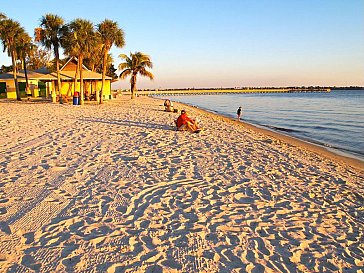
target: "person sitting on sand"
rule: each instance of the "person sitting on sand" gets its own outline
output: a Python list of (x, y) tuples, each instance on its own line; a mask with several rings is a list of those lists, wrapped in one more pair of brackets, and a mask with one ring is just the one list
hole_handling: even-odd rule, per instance
[(164, 103), (166, 113), (167, 112), (174, 112), (173, 106), (172, 102), (168, 99), (166, 99)]
[(177, 130), (181, 131), (188, 130), (188, 131), (197, 133), (201, 131), (200, 130), (198, 126), (196, 121), (188, 117), (187, 113), (184, 109), (183, 111), (182, 109), (181, 114), (177, 119), (176, 122)]

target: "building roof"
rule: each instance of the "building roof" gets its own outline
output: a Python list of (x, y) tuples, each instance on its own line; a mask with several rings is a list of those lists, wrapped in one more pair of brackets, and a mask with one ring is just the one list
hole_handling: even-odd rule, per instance
[[(102, 74), (95, 72), (87, 70), (83, 70), (82, 72), (84, 81), (85, 80), (97, 80), (102, 79)], [(74, 80), (75, 76), (75, 71), (60, 71), (60, 74), (61, 80)], [(57, 80), (57, 73), (55, 72), (54, 72), (47, 74), (43, 75), (38, 78), (40, 80)], [(105, 79), (109, 80), (113, 79), (111, 77), (107, 76), (105, 76)]]
[[(75, 76), (75, 72), (74, 68), (78, 61), (78, 59), (72, 56), (60, 70), (60, 75), (61, 81), (74, 80)], [(57, 72), (47, 73), (40, 73), (40, 70), (35, 71), (27, 70), (28, 78), (30, 80), (34, 79), (45, 80), (43, 81), (52, 80), (57, 80)], [(102, 80), (102, 74), (89, 70), (84, 64), (82, 72), (84, 80)], [(0, 80), (13, 79), (13, 72), (7, 72), (9, 73), (0, 74)], [(25, 79), (24, 71), (20, 70), (17, 74), (18, 79), (23, 80)], [(106, 80), (111, 80), (112, 78), (108, 76), (104, 76)]]
[[(76, 57), (71, 57), (60, 69), (60, 71), (69, 70), (73, 70), (74, 65), (77, 65), (78, 61), (78, 58)], [(91, 70), (87, 68), (84, 64), (82, 64), (83, 70), (91, 71)], [(71, 69), (68, 68), (72, 67), (71, 68)]]
[[(42, 73), (41, 73), (31, 70), (27, 70), (27, 73), (28, 79), (36, 79), (41, 78), (39, 77), (46, 75)], [(13, 74), (12, 72), (8, 72), (6, 73), (0, 74), (0, 79), (5, 80), (9, 79), (13, 79)], [(17, 74), (17, 78), (23, 80), (21, 79), (25, 79), (25, 75), (24, 70), (19, 70)]]

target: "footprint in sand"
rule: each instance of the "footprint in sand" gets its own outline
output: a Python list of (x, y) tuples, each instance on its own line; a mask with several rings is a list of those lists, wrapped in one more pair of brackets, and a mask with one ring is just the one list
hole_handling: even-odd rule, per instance
[(53, 191), (55, 192), (55, 193), (67, 198), (68, 197), (72, 197), (70, 196), (72, 195), (65, 190), (57, 189)]
[(38, 263), (36, 263), (34, 257), (30, 255), (25, 255), (21, 257), (21, 264), (35, 271), (38, 271), (40, 269), (41, 265)]
[(119, 212), (124, 214), (124, 212), (125, 214), (127, 210), (127, 206), (119, 206), (114, 209)]
[(0, 222), (0, 231), (4, 232), (5, 233), (10, 235), (11, 234), (12, 234), (10, 227), (6, 222)]
[(34, 232), (28, 232), (24, 233), (24, 230), (21, 229), (15, 233), (21, 238), (21, 243), (24, 244), (29, 244), (33, 242), (34, 242)]
[(9, 202), (11, 200), (7, 198), (3, 199), (0, 199), (0, 204), (5, 204)]
[(55, 203), (60, 203), (60, 200), (58, 199), (53, 198), (49, 197), (45, 199), (46, 202)]
[(61, 165), (57, 165), (52, 168), (52, 170), (57, 171), (63, 171), (67, 169), (67, 165), (65, 164), (59, 164)]
[(59, 266), (58, 270), (68, 272), (74, 272), (76, 267), (78, 266), (81, 261), (81, 255), (79, 255), (77, 254), (77, 250), (75, 251), (69, 252), (69, 250), (65, 249), (67, 256), (64, 258)]

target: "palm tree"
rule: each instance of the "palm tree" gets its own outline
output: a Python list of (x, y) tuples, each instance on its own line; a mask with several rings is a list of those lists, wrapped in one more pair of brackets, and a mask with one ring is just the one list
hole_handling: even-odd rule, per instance
[(65, 49), (65, 53), (71, 56), (77, 56), (78, 62), (78, 69), (80, 76), (80, 94), (81, 92), (80, 103), (83, 104), (84, 102), (83, 74), (83, 59), (89, 57), (91, 53), (93, 48), (97, 45), (98, 41), (98, 37), (95, 32), (93, 24), (89, 21), (84, 19), (76, 19), (68, 25), (63, 45)]
[(19, 42), (19, 38), (25, 33), (25, 30), (21, 27), (19, 23), (11, 19), (6, 18), (3, 14), (1, 14), (0, 27), (0, 37), (2, 41), (4, 53), (7, 50), (8, 56), (12, 58), (13, 74), (16, 91), (16, 96), (18, 101), (21, 101), (20, 92), (18, 84), (17, 76), (17, 72), (18, 74), (16, 62), (18, 58), (17, 56), (17, 52), (16, 48)]
[(29, 85), (27, 71), (27, 58), (31, 56), (34, 52), (36, 50), (36, 46), (32, 43), (31, 38), (28, 34), (24, 32), (19, 38), (19, 42), (16, 48), (17, 52), (17, 54), (22, 63), (24, 71), (26, 82), (26, 93), (28, 94), (29, 89)]
[(107, 67), (107, 61), (108, 53), (114, 43), (119, 49), (125, 45), (124, 34), (123, 30), (119, 28), (117, 22), (107, 19), (106, 19), (99, 24), (98, 25), (98, 32), (101, 37), (101, 41), (103, 45), (102, 51), (103, 51), (102, 79), (102, 83), (101, 94), (98, 94), (98, 89), (96, 93), (97, 101), (100, 101), (100, 105), (103, 101), (103, 95), (105, 84), (105, 79)]
[(119, 64), (118, 69), (122, 71), (120, 75), (120, 79), (124, 79), (131, 74), (130, 84), (131, 82), (131, 99), (135, 99), (136, 83), (136, 78), (138, 73), (143, 76), (150, 78), (152, 80), (154, 79), (154, 75), (150, 72), (146, 70), (146, 67), (152, 68), (153, 66), (151, 61), (150, 56), (140, 52), (134, 53), (136, 54), (130, 53), (130, 57), (124, 54), (120, 54), (119, 57), (125, 60), (125, 62)]
[[(89, 57), (84, 59), (84, 63), (91, 71), (96, 72), (101, 74), (103, 70), (103, 65), (102, 67), (103, 59), (102, 44), (98, 43), (95, 48), (93, 48), (91, 53)], [(107, 55), (106, 67), (110, 68), (111, 67), (113, 62), (113, 59), (110, 54)], [(93, 89), (94, 85), (91, 83), (90, 85), (91, 89), (91, 93), (94, 93), (94, 91), (97, 93), (95, 97), (99, 97), (99, 90), (95, 84), (95, 89)], [(106, 76), (110, 76), (107, 70), (106, 75)]]
[[(57, 78), (57, 93), (59, 94), (60, 102), (62, 104), (61, 87), (60, 73), (59, 62), (59, 48), (61, 47), (61, 43), (64, 33), (64, 20), (60, 16), (52, 14), (47, 14), (41, 18), (40, 28), (35, 29), (36, 40), (48, 49), (53, 49), (54, 54), (56, 62)], [(52, 101), (55, 102), (55, 94), (53, 89), (52, 94)]]
[(96, 44), (94, 48), (91, 48), (89, 57), (84, 59), (84, 63), (91, 71), (99, 73), (102, 73), (102, 63), (103, 57), (102, 48), (102, 44), (98, 43), (99, 44)]

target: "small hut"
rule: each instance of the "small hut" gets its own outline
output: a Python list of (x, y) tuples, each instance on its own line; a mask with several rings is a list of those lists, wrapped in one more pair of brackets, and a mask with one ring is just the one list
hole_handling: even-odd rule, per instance
[[(49, 73), (48, 71), (40, 70), (34, 71), (28, 70), (27, 73), (29, 85), (28, 95), (35, 97), (50, 97), (52, 92), (56, 90), (57, 78), (57, 73), (55, 72)], [(60, 70), (61, 86), (61, 92), (62, 96), (67, 96), (69, 97), (74, 95), (74, 91), (81, 92), (80, 88), (79, 75), (76, 84), (76, 88), (74, 88), (75, 83), (76, 69), (78, 62), (77, 57), (71, 57)], [(89, 70), (84, 64), (82, 68), (85, 99), (96, 100), (96, 91), (101, 90), (102, 84), (102, 74)], [(16, 90), (13, 78), (13, 73), (9, 72), (9, 73), (0, 74), (0, 98), (16, 98)], [(24, 71), (19, 71), (17, 76), (21, 97), (26, 97), (26, 81)], [(107, 100), (112, 98), (111, 91), (111, 84), (112, 78), (107, 76), (106, 75), (103, 98)]]

